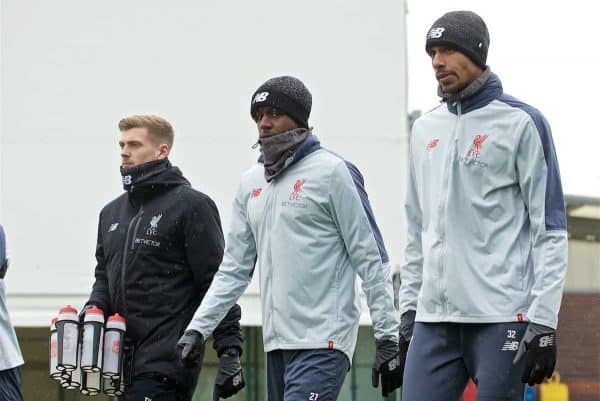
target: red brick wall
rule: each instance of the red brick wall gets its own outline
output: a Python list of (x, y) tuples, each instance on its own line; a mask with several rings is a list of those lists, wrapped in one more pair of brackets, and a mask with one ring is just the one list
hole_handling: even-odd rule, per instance
[(600, 293), (586, 294), (567, 293), (564, 294), (560, 311), (557, 336), (558, 348), (557, 370), (560, 374), (561, 380), (569, 385), (570, 401), (600, 401)]

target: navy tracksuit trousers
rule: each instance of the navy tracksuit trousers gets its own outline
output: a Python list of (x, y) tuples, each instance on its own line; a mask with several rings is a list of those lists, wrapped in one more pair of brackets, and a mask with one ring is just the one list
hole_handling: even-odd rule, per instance
[(458, 401), (470, 377), (477, 384), (477, 401), (523, 401), (524, 385), (521, 381), (521, 374), (524, 367), (524, 359), (514, 367), (512, 363), (527, 324), (523, 322), (497, 323), (486, 324), (436, 323), (416, 322), (406, 361), (402, 392), (402, 401)]
[(275, 350), (267, 353), (267, 377), (268, 401), (336, 401), (346, 375), (350, 367), (349, 361), (345, 354), (338, 350), (324, 349), (309, 349), (305, 350)]
[(14, 368), (0, 371), (0, 401), (23, 401), (23, 397), (20, 389), (21, 381), (21, 377), (19, 367)]

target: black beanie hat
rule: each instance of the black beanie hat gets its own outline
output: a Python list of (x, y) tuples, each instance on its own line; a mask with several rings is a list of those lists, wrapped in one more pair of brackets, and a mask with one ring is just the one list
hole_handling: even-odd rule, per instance
[(256, 120), (255, 113), (258, 108), (268, 106), (275, 107), (279, 109), (298, 123), (300, 127), (308, 128), (308, 119), (311, 111), (312, 103), (312, 98), (311, 94), (304, 84), (299, 79), (289, 76), (283, 76), (270, 79), (261, 85), (252, 95), (250, 112), (253, 119)]
[(453, 11), (445, 14), (436, 21), (427, 33), (426, 44), (426, 51), (429, 52), (429, 49), (434, 46), (449, 46), (455, 48), (466, 56), (479, 66), (485, 68), (490, 39), (488, 30), (486, 25), (482, 18), (474, 12), (468, 11)]

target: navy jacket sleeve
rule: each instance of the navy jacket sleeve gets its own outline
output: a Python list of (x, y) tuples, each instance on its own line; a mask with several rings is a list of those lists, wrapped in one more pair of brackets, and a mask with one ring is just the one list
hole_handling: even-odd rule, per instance
[[(218, 210), (214, 202), (206, 196), (201, 202), (194, 202), (194, 206), (190, 210), (190, 215), (185, 220), (185, 234), (186, 258), (191, 268), (196, 285), (203, 299), (222, 261), (224, 250), (224, 239)], [(241, 309), (238, 304), (234, 304), (215, 330), (213, 334), (214, 341), (213, 346), (219, 356), (227, 347), (237, 347), (241, 353), (243, 338), (240, 327)]]
[(516, 166), (521, 192), (529, 214), (532, 236), (533, 273), (535, 282), (531, 290), (530, 301), (527, 317), (529, 321), (554, 328), (557, 327), (558, 317), (566, 276), (568, 257), (568, 237), (566, 223), (566, 213), (558, 162), (549, 124), (538, 111), (530, 111), (531, 120), (528, 120), (521, 134), (516, 156)]

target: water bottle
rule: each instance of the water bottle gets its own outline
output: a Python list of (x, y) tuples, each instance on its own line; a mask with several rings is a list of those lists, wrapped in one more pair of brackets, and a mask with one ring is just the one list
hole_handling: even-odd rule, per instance
[(124, 318), (117, 313), (109, 317), (106, 326), (104, 337), (104, 354), (102, 372), (104, 378), (120, 379), (122, 368), (121, 364), (122, 356), (122, 349), (124, 337), (126, 329), (126, 323)]
[(59, 314), (57, 322), (55, 324), (57, 332), (57, 369), (60, 371), (72, 371), (76, 369), (77, 365), (79, 329), (77, 310), (71, 306), (67, 305), (59, 310)]
[(49, 360), (49, 371), (50, 377), (56, 380), (61, 380), (61, 371), (58, 370), (57, 365), (57, 353), (58, 351), (56, 323), (59, 318), (52, 318), (50, 329), (49, 350), (50, 355)]
[(120, 369), (121, 373), (118, 378), (113, 378), (103, 377), (103, 389), (105, 394), (112, 396), (119, 396), (123, 395), (125, 391), (124, 370), (123, 366), (124, 362), (123, 356), (121, 356)]
[(82, 371), (80, 392), (85, 395), (89, 395), (90, 396), (100, 394), (101, 388), (101, 375), (100, 371), (92, 372)]
[(124, 366), (124, 358), (122, 355), (121, 360), (121, 374), (118, 379), (114, 378), (104, 378), (104, 391), (106, 395), (120, 396), (124, 394), (125, 390), (124, 369), (123, 364)]
[(102, 310), (94, 306), (93, 306), (85, 311), (83, 327), (82, 349), (81, 360), (81, 369), (85, 372), (100, 372), (102, 365), (103, 340), (104, 326), (104, 315)]

